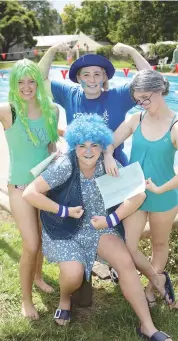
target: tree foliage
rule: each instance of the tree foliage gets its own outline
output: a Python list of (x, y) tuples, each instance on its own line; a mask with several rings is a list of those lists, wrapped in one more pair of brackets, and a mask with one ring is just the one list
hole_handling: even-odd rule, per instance
[(0, 34), (0, 48), (2, 51), (2, 44), (4, 40), (4, 36), (3, 38), (2, 34)]
[(71, 4), (64, 6), (64, 11), (61, 15), (63, 28), (63, 32), (66, 34), (75, 34), (75, 33), (77, 29), (77, 23), (76, 21), (79, 10), (75, 5)]
[(18, 1), (0, 1), (0, 33), (3, 37), (2, 46), (2, 51), (7, 53), (10, 47), (14, 46), (14, 45), (23, 43), (27, 46), (30, 47), (34, 46), (36, 42), (32, 37), (37, 34), (39, 29), (39, 25), (37, 21), (33, 12), (25, 10), (19, 3)]
[(76, 23), (77, 28), (84, 32), (86, 34), (94, 36), (94, 39), (98, 41), (110, 41), (109, 35), (110, 31), (114, 29), (116, 23), (120, 18), (120, 6), (118, 1), (83, 1), (82, 6), (77, 16)]
[(130, 44), (140, 44), (149, 42), (154, 43), (157, 41), (162, 41), (178, 39), (178, 27), (176, 23), (178, 14), (178, 2), (168, 1), (134, 1), (132, 2), (124, 2), (121, 7), (122, 13), (122, 17), (117, 23), (117, 27), (115, 31), (110, 33), (110, 39), (116, 42), (117, 41), (124, 42)]
[(101, 55), (109, 59), (110, 59), (112, 52), (113, 45), (112, 47), (112, 45), (108, 45), (106, 46), (105, 46), (98, 48), (96, 52), (97, 52), (97, 54)]
[(178, 2), (174, 1), (112, 1), (92, 1), (86, 0), (81, 3), (81, 8), (77, 8), (73, 5), (69, 5), (64, 8), (64, 12), (61, 16), (64, 21), (64, 32), (74, 34), (77, 28), (88, 35), (93, 35), (95, 40), (99, 41), (108, 41), (112, 43), (115, 43), (119, 41), (128, 44), (135, 45), (149, 42), (154, 43), (157, 41), (174, 40), (178, 40), (178, 27), (177, 23), (178, 13)]
[(44, 1), (21, 1), (22, 5), (29, 10), (34, 12), (40, 26), (39, 29), (39, 35), (57, 35), (62, 33), (62, 23), (61, 18), (57, 10), (52, 8), (50, 3), (46, 0), (42, 0)]
[(159, 58), (157, 59), (168, 57), (168, 62), (171, 62), (172, 60), (173, 52), (176, 47), (177, 44), (153, 44), (151, 48), (151, 49), (150, 53), (157, 56)]

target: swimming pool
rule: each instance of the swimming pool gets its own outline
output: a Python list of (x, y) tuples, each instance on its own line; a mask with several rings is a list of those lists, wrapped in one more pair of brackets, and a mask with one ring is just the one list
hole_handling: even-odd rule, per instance
[[(170, 92), (168, 96), (166, 96), (166, 101), (171, 109), (175, 111), (176, 112), (178, 112), (178, 76), (166, 76), (170, 83)], [(8, 90), (9, 88), (8, 83), (10, 70), (0, 70), (0, 102), (2, 102), (7, 101), (8, 95)], [(110, 82), (110, 88), (115, 87), (126, 83), (130, 81), (133, 75), (133, 72), (129, 72), (128, 76), (126, 78), (123, 71), (116, 71), (116, 72), (113, 78)], [(61, 71), (62, 70), (69, 69), (65, 66), (66, 67), (52, 66), (50, 70), (50, 78), (53, 79), (57, 80), (61, 80), (63, 79)], [(70, 83), (72, 82), (69, 79), (67, 74), (65, 82)], [(128, 112), (132, 113), (136, 111), (137, 110), (138, 112), (138, 109), (133, 108)]]
[[(170, 83), (170, 91), (168, 96), (166, 96), (166, 101), (169, 106), (173, 111), (178, 112), (178, 76), (166, 76)], [(8, 84), (9, 80), (9, 76), (10, 70), (0, 70), (0, 102), (2, 102), (7, 101), (8, 95), (9, 86)], [(116, 71), (116, 72), (113, 78), (110, 82), (110, 88), (115, 87), (129, 82), (133, 76), (133, 72), (129, 72), (128, 76), (126, 78), (123, 71)], [(69, 68), (65, 66), (63, 67), (56, 66), (52, 66), (50, 70), (50, 79), (58, 80), (62, 80), (63, 78), (61, 71)], [(124, 149), (125, 152), (128, 156), (129, 158), (131, 145), (131, 140), (130, 138), (126, 141)], [(66, 126), (65, 113), (64, 109), (61, 106), (60, 111), (60, 112), (62, 120), (61, 119), (62, 124), (62, 128)], [(176, 154), (175, 161), (175, 165), (178, 166), (178, 151)], [(134, 108), (133, 108), (128, 112), (131, 114), (139, 110)], [(66, 77), (65, 82), (70, 83), (72, 83), (71, 82), (68, 77), (68, 72)]]

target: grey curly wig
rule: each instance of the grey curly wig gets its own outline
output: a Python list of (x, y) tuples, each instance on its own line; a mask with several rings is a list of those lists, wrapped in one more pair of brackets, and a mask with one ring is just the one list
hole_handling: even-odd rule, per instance
[(134, 93), (135, 91), (142, 92), (159, 92), (161, 91), (163, 96), (166, 96), (169, 92), (169, 81), (162, 76), (162, 74), (154, 70), (148, 69), (143, 69), (145, 70), (138, 71), (134, 76), (130, 84), (130, 90), (132, 98), (134, 99)]

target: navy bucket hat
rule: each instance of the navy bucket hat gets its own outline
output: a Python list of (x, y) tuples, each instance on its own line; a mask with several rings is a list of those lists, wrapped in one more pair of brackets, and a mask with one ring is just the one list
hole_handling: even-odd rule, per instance
[(76, 83), (78, 82), (76, 77), (79, 70), (80, 69), (84, 67), (94, 66), (98, 66), (103, 68), (106, 72), (108, 79), (111, 79), (113, 76), (115, 72), (115, 69), (111, 62), (106, 58), (100, 55), (94, 54), (86, 54), (88, 55), (84, 55), (77, 59), (71, 66), (69, 72), (69, 79), (74, 82)]

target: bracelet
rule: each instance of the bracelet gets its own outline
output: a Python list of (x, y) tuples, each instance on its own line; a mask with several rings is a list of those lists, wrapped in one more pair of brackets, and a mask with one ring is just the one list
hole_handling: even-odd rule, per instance
[(120, 223), (120, 219), (119, 218), (115, 212), (112, 213), (106, 217), (106, 220), (109, 228), (113, 228), (114, 227)]
[(59, 205), (59, 209), (57, 213), (58, 216), (65, 218), (69, 216), (69, 210), (67, 206)]

